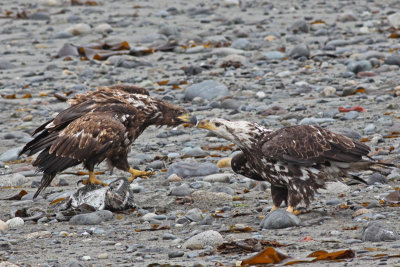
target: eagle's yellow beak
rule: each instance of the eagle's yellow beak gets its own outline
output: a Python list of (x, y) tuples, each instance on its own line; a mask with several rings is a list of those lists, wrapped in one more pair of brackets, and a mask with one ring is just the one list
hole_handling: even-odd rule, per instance
[(198, 123), (197, 127), (200, 128), (206, 129), (209, 130), (217, 130), (217, 129), (210, 121), (205, 119), (206, 120), (202, 120)]
[(189, 123), (190, 121), (190, 114), (186, 113), (187, 114), (184, 114), (180, 116), (177, 117), (178, 119), (185, 123)]

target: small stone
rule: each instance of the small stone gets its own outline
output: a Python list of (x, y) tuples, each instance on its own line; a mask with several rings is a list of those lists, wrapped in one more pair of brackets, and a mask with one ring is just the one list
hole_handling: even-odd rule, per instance
[(376, 183), (385, 184), (389, 183), (388, 182), (385, 176), (379, 173), (375, 173), (369, 176), (367, 181), (368, 185), (374, 185)]
[(372, 123), (369, 124), (368, 123), (364, 129), (364, 133), (367, 134), (371, 134), (375, 133), (375, 129), (376, 129), (375, 125)]
[(100, 259), (108, 259), (109, 257), (108, 253), (101, 253), (97, 255), (97, 258)]
[(400, 28), (400, 12), (397, 12), (392, 14), (388, 16), (387, 17), (388, 21), (392, 27), (393, 26), (395, 28)]
[(400, 55), (398, 54), (393, 54), (389, 56), (385, 59), (384, 63), (388, 65), (395, 65), (400, 66)]
[(196, 250), (198, 249), (202, 249), (208, 246), (215, 248), (223, 243), (223, 238), (219, 232), (213, 230), (210, 230), (203, 232), (196, 235), (190, 238), (183, 244), (183, 248), (188, 249)]
[(290, 27), (290, 29), (294, 34), (303, 33), (308, 33), (309, 31), (308, 23), (306, 21), (302, 20), (297, 20), (299, 21), (295, 21)]
[(29, 19), (34, 20), (50, 20), (50, 15), (44, 12), (43, 12), (37, 11), (39, 12), (36, 12), (31, 15), (30, 15)]
[(224, 85), (213, 80), (207, 80), (200, 83), (194, 84), (190, 86), (186, 89), (184, 98), (187, 100), (192, 100), (196, 97), (200, 97), (204, 99), (211, 100), (220, 97), (228, 96), (229, 94), (228, 88)]
[(114, 214), (111, 211), (107, 210), (97, 210), (99, 211), (95, 211), (94, 214), (98, 216), (103, 220), (101, 221), (109, 221), (113, 219), (114, 218)]
[(189, 185), (185, 183), (179, 186), (173, 187), (168, 195), (172, 196), (176, 196), (181, 197), (190, 195), (193, 191), (189, 186)]
[(160, 160), (156, 160), (152, 162), (146, 166), (146, 170), (147, 169), (159, 170), (165, 168), (165, 164), (164, 161)]
[(204, 182), (208, 182), (213, 183), (217, 182), (222, 183), (228, 183), (230, 182), (230, 178), (234, 175), (227, 173), (224, 173), (220, 174), (214, 174), (206, 176), (203, 179)]
[(342, 118), (342, 120), (353, 120), (358, 118), (359, 116), (359, 112), (355, 111), (351, 111), (346, 113), (345, 114)]
[(177, 236), (173, 234), (169, 233), (165, 233), (162, 238), (164, 240), (172, 240), (177, 239)]
[(172, 174), (174, 174), (174, 173), (183, 178), (197, 176), (204, 176), (216, 173), (218, 173), (219, 169), (217, 165), (210, 163), (203, 163), (195, 162), (183, 161), (181, 162), (177, 162), (170, 165), (166, 174), (166, 177), (168, 177)]
[(364, 208), (362, 208), (357, 210), (352, 214), (352, 218), (355, 218), (361, 215), (367, 214), (368, 213), (372, 213), (372, 211), (368, 209)]
[(269, 52), (265, 52), (264, 55), (267, 59), (274, 60), (280, 60), (284, 58), (285, 58), (285, 54), (281, 52), (277, 51), (267, 51)]
[(363, 71), (368, 71), (372, 69), (372, 65), (370, 61), (368, 60), (363, 60), (357, 61), (351, 60), (347, 65), (347, 70), (356, 74)]
[(249, 49), (251, 44), (249, 40), (245, 38), (241, 38), (234, 40), (231, 45), (232, 48), (240, 49), (245, 50)]
[(286, 211), (282, 209), (279, 209), (269, 213), (261, 222), (260, 225), (261, 229), (279, 229), (297, 226), (300, 224), (300, 220), (293, 214)]
[(305, 44), (301, 44), (296, 46), (290, 51), (289, 55), (290, 57), (295, 59), (297, 58), (304, 57), (308, 58), (310, 56), (310, 52), (308, 46)]
[(326, 188), (324, 189), (320, 189), (316, 190), (320, 193), (324, 193), (337, 194), (348, 192), (350, 191), (350, 187), (338, 181), (339, 182), (327, 182), (326, 184)]
[(91, 31), (91, 27), (87, 24), (83, 23), (80, 23), (73, 25), (66, 29), (65, 31), (69, 32), (70, 33), (75, 36), (89, 33)]
[(91, 259), (91, 257), (87, 255), (86, 256), (82, 256), (82, 260), (85, 261), (90, 261)]
[(169, 180), (167, 181), (173, 182), (177, 182), (182, 180), (182, 177), (179, 176), (175, 174), (170, 175), (167, 179)]
[(0, 232), (4, 232), (8, 230), (9, 228), (7, 223), (1, 220), (0, 221)]
[(102, 221), (101, 217), (94, 213), (89, 213), (87, 214), (79, 214), (74, 216), (70, 219), (69, 223), (73, 225), (96, 225), (101, 223)]
[(6, 162), (11, 161), (17, 160), (18, 159), (18, 155), (20, 151), (21, 151), (23, 147), (18, 147), (9, 150), (0, 155), (0, 161)]
[(220, 159), (217, 163), (217, 166), (220, 168), (227, 168), (231, 167), (231, 162), (232, 158), (222, 158), (224, 159)]
[(0, 70), (6, 70), (11, 69), (16, 67), (15, 65), (3, 59), (1, 59), (0, 62)]
[(30, 180), (23, 175), (19, 173), (13, 173), (15, 174), (10, 174), (1, 176), (0, 183), (0, 187), (15, 186), (21, 186), (28, 182)]
[(183, 157), (196, 157), (194, 158), (200, 157), (204, 157), (208, 155), (208, 152), (204, 151), (202, 148), (198, 147), (190, 148), (192, 147), (186, 147), (182, 150), (183, 154)]
[(337, 205), (341, 203), (342, 202), (338, 199), (331, 199), (327, 201), (326, 204), (327, 205)]
[(199, 190), (192, 193), (192, 197), (195, 203), (196, 202), (208, 204), (212, 204), (223, 203), (227, 201), (232, 201), (233, 197), (231, 195), (221, 192), (213, 192), (201, 190)]
[(22, 228), (20, 227), (24, 226), (24, 221), (23, 219), (19, 217), (16, 217), (11, 219), (6, 222), (8, 226), (8, 228), (13, 229)]
[(150, 221), (155, 217), (158, 215), (154, 213), (149, 213), (151, 212), (147, 213), (140, 218), (140, 220), (141, 222)]
[(107, 23), (102, 23), (98, 25), (94, 28), (94, 32), (95, 31), (99, 33), (103, 33), (103, 34), (112, 32), (113, 31), (111, 25), (110, 25)]
[(184, 251), (172, 251), (168, 253), (168, 257), (171, 258), (175, 258), (184, 256)]
[(365, 241), (377, 242), (386, 241), (394, 241), (399, 239), (398, 233), (393, 228), (393, 227), (383, 222), (369, 222), (363, 229), (361, 235), (362, 240)]
[(228, 186), (215, 186), (211, 188), (211, 192), (220, 192), (225, 193), (229, 195), (235, 195), (235, 190)]
[(191, 221), (196, 222), (198, 222), (202, 220), (203, 218), (201, 210), (199, 208), (195, 208), (190, 210), (185, 214), (185, 217)]
[(331, 86), (328, 86), (324, 88), (321, 93), (321, 96), (326, 97), (334, 96), (336, 93), (336, 88)]
[(221, 102), (221, 106), (222, 108), (227, 109), (238, 110), (241, 105), (241, 103), (234, 99), (226, 99)]

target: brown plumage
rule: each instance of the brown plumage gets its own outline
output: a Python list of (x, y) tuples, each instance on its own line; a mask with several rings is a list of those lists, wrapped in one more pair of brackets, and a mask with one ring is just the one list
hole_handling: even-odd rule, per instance
[(375, 162), (368, 157), (370, 149), (367, 145), (339, 134), (330, 131), (318, 126), (312, 126), (306, 125), (286, 127), (275, 131), (267, 129), (257, 124), (244, 121), (232, 122), (221, 119), (201, 120), (198, 127), (207, 129), (222, 137), (235, 143), (242, 151), (232, 158), (231, 167), (235, 172), (255, 180), (271, 182), (271, 192), (275, 209), (285, 202), (289, 205), (288, 211), (293, 211), (294, 207), (303, 200), (308, 206), (318, 188), (324, 188), (326, 181), (340, 180), (350, 171), (370, 168)]
[(120, 85), (108, 87), (100, 87), (96, 90), (85, 95), (79, 95), (70, 101), (72, 106), (61, 112), (55, 117), (37, 128), (33, 134), (37, 136), (25, 146), (19, 155), (25, 153), (29, 156), (41, 152), (33, 163), (43, 174), (41, 184), (34, 197), (50, 184), (56, 174), (68, 168), (82, 163), (89, 173), (93, 173), (94, 166), (106, 159), (110, 166), (132, 173), (127, 161), (127, 156), (134, 140), (150, 125), (166, 126), (175, 126), (188, 121), (189, 117), (186, 110), (159, 99), (150, 97), (146, 89), (127, 85)]

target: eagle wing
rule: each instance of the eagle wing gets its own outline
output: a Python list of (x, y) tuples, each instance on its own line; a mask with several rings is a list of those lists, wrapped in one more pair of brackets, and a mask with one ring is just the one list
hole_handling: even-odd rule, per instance
[(118, 147), (122, 145), (127, 137), (125, 126), (118, 120), (113, 117), (112, 114), (102, 113), (90, 113), (92, 114), (87, 114), (73, 121), (64, 129), (60, 133), (49, 149), (49, 154), (54, 154), (58, 157), (70, 158), (82, 161), (96, 161), (105, 156), (105, 154), (109, 149)]
[(276, 131), (270, 135), (267, 141), (262, 144), (261, 148), (263, 156), (270, 160), (277, 160), (291, 164), (305, 166), (309, 166), (320, 163), (324, 163), (328, 160), (343, 162), (353, 162), (360, 161), (363, 156), (367, 156), (370, 150), (368, 146), (362, 143), (342, 135), (334, 133), (318, 126), (305, 126), (300, 126), (286, 127)]

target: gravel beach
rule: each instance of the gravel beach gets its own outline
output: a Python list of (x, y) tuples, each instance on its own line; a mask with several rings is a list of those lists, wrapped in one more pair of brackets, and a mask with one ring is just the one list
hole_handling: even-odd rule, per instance
[[(68, 107), (67, 99), (100, 86), (131, 84), (147, 88), (152, 96), (186, 108), (199, 119), (217, 117), (232, 120), (249, 120), (273, 129), (294, 125), (318, 125), (363, 142), (371, 147), (371, 158), (399, 164), (400, 154), (400, 2), (396, 0), (327, 1), (223, 0), (214, 1), (42, 0), (1, 0), (0, 12), (0, 266), (234, 266), (270, 246), (287, 257), (279, 265), (299, 259), (297, 266), (400, 266), (399, 212), (400, 196), (399, 191), (400, 169), (394, 167), (384, 173), (367, 170), (356, 173), (369, 185), (332, 182), (317, 194), (308, 211), (296, 216), (289, 216), (282, 208), (271, 213), (272, 203), (270, 185), (265, 182), (257, 182), (234, 173), (229, 166), (229, 158), (239, 149), (231, 143), (195, 127), (156, 128), (151, 126), (134, 142), (128, 163), (139, 170), (152, 169), (156, 174), (147, 179), (137, 178), (131, 186), (136, 208), (118, 212), (81, 210), (62, 212), (57, 209), (57, 202), (75, 192), (84, 170), (82, 166), (71, 168), (56, 177), (51, 185), (35, 200), (31, 200), (42, 178), (30, 164), (32, 157), (17, 157), (20, 150), (30, 140), (33, 130)], [(319, 250), (330, 252), (351, 251), (340, 259), (311, 261), (308, 255)], [(99, 180), (109, 182), (129, 175), (116, 169), (111, 175), (103, 162), (97, 168)]]

